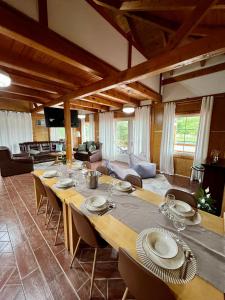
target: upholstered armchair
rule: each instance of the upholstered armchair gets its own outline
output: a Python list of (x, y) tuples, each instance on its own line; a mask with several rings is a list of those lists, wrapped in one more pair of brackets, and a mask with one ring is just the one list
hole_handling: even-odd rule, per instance
[(5, 177), (27, 173), (33, 171), (33, 160), (32, 158), (24, 157), (20, 155), (13, 156), (10, 151), (8, 147), (1, 146), (0, 149), (0, 164), (1, 176)]

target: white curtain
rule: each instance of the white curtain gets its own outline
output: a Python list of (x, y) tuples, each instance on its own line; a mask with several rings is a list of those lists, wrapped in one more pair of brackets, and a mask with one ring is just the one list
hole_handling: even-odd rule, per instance
[(54, 128), (56, 127), (51, 127), (50, 130), (50, 140), (53, 141), (59, 141), (61, 139), (65, 139), (65, 129), (64, 127), (60, 127)]
[(148, 162), (150, 159), (150, 127), (151, 123), (150, 118), (150, 106), (146, 106), (142, 107), (139, 107), (135, 109), (135, 115), (133, 123), (133, 140), (132, 153), (137, 156), (141, 156), (144, 157)]
[(29, 142), (33, 141), (32, 122), (31, 114), (30, 113), (26, 113), (7, 111), (0, 111), (0, 146), (7, 146), (12, 152), (13, 153), (19, 153), (20, 151), (19, 147), (19, 143), (25, 142)]
[(114, 113), (112, 112), (108, 112), (104, 113), (100, 113), (99, 116), (99, 139), (102, 144), (103, 142), (102, 148), (103, 159), (114, 160), (115, 158), (115, 153), (114, 126)]
[(163, 124), (162, 136), (160, 152), (160, 172), (163, 173), (171, 175), (175, 174), (174, 173), (174, 164), (173, 160), (174, 144), (175, 125), (174, 127), (175, 120), (175, 110), (176, 106), (174, 102), (169, 102), (164, 105), (164, 109)]
[(213, 107), (214, 97), (212, 96), (206, 96), (208, 97), (203, 97), (201, 107), (200, 116), (200, 120), (197, 139), (196, 148), (193, 165), (195, 166), (205, 162), (205, 161), (207, 157), (209, 140), (210, 129), (211, 119)]
[(86, 132), (85, 123), (85, 119), (81, 119), (81, 131), (82, 143), (86, 142), (87, 141)]
[(95, 141), (95, 127), (94, 118), (94, 114), (90, 114), (89, 117), (89, 141)]

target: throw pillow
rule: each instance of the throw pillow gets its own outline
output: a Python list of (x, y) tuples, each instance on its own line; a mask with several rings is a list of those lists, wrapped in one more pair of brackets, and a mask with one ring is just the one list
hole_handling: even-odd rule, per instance
[(130, 168), (123, 168), (109, 162), (106, 162), (106, 167), (109, 169), (110, 175), (115, 175), (115, 177), (119, 179), (124, 180), (127, 175), (134, 175), (138, 177), (140, 177), (138, 173), (134, 170)]
[(63, 148), (63, 144), (56, 144), (56, 152), (62, 152)]
[(34, 155), (36, 155), (40, 153), (40, 151), (32, 149), (30, 149), (29, 152), (29, 154)]
[(143, 161), (141, 161), (133, 166), (133, 168), (140, 176), (143, 179), (154, 177), (156, 176), (156, 164)]
[(86, 151), (86, 145), (84, 144), (79, 144), (78, 148), (78, 152), (79, 151), (81, 152)]
[(89, 150), (90, 152), (94, 152), (96, 149), (96, 145), (91, 145), (89, 148)]

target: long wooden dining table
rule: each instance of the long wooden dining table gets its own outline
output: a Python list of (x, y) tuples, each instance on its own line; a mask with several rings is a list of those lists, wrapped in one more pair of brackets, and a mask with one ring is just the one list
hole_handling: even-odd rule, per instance
[[(88, 217), (95, 228), (101, 235), (113, 248), (117, 249), (120, 247), (126, 249), (131, 255), (133, 257), (138, 260), (136, 249), (136, 242), (138, 233), (111, 215), (107, 214), (101, 216), (90, 214)], [(79, 209), (82, 204), (84, 203), (85, 199), (74, 187), (66, 189), (66, 190), (55, 188), (55, 184), (58, 180), (58, 178), (53, 178), (47, 179), (42, 177), (44, 170), (36, 170), (32, 173), (40, 177), (41, 180), (52, 189), (62, 202), (63, 206), (64, 236), (65, 246), (72, 254), (78, 238), (76, 231), (73, 224), (71, 210), (69, 204), (72, 203)], [(182, 300), (224, 300), (224, 294), (208, 282), (196, 275), (192, 281), (183, 285), (167, 284), (175, 294), (177, 299)], [(202, 219), (201, 226), (220, 235), (222, 240), (224, 237), (224, 222), (222, 218), (200, 211)], [(158, 205), (163, 202), (163, 197), (153, 192), (138, 188), (132, 193), (136, 196), (150, 203)], [(99, 183), (103, 183), (112, 184), (113, 178), (105, 175), (99, 178)], [(35, 185), (36, 201), (37, 206), (41, 198), (37, 186)]]

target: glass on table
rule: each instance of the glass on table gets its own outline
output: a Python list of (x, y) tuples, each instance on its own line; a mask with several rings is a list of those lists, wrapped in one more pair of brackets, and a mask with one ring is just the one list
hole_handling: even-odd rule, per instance
[(180, 238), (180, 232), (185, 230), (186, 228), (185, 219), (180, 217), (173, 217), (173, 220), (172, 220), (174, 228), (177, 230), (177, 236), (176, 240), (178, 243), (182, 243), (182, 240)]
[(160, 210), (163, 214), (168, 212), (169, 208), (172, 208), (175, 204), (175, 196), (172, 194), (167, 194), (164, 199), (164, 201), (160, 207)]

